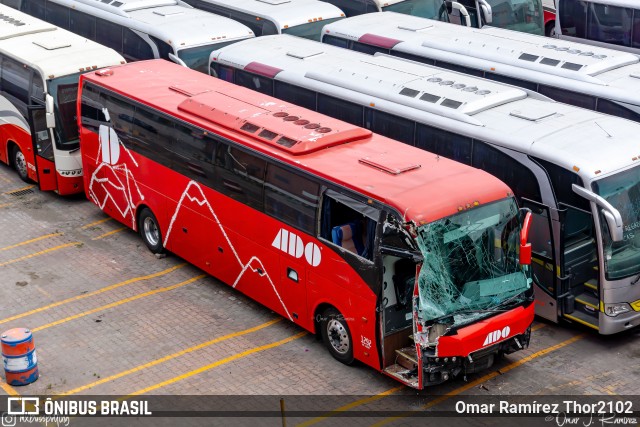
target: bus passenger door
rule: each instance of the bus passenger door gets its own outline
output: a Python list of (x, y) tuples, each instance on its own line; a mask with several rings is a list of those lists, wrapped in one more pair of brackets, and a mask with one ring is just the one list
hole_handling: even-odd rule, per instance
[(31, 134), (34, 157), (34, 161), (40, 190), (44, 191), (48, 191), (57, 189), (57, 185), (56, 172), (54, 160), (53, 143), (50, 130), (47, 126), (46, 115), (46, 110), (44, 105), (32, 105), (28, 107), (28, 117)]
[(532, 271), (535, 285), (534, 290), (536, 301), (535, 313), (556, 323), (558, 319), (557, 294), (557, 275), (559, 271), (559, 265), (556, 261), (552, 224), (549, 208), (545, 205), (522, 197), (521, 203), (524, 208), (530, 209), (532, 213), (530, 241), (532, 245)]

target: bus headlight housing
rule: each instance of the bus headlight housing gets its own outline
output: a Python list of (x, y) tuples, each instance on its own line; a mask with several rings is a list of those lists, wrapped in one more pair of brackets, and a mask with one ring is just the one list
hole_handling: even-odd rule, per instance
[(620, 314), (625, 313), (631, 311), (631, 307), (626, 303), (615, 303), (611, 304), (604, 304), (604, 310), (606, 315), (614, 317)]

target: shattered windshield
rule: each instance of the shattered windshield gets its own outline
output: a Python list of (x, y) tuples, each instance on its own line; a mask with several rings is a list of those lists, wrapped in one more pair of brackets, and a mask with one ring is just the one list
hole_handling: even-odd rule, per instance
[(612, 206), (618, 210), (621, 216), (623, 225), (623, 240), (619, 242), (613, 242), (604, 218), (600, 221), (603, 235), (605, 272), (607, 279), (618, 279), (640, 273), (640, 167), (636, 167), (601, 179), (592, 183), (593, 191), (608, 201)]
[(417, 241), (424, 259), (419, 275), (419, 315), (423, 322), (453, 315), (455, 324), (463, 324), (486, 315), (485, 310), (489, 310), (530, 288), (531, 280), (519, 263), (519, 246), (520, 228), (519, 213), (515, 200), (510, 198), (468, 210), (419, 227)]

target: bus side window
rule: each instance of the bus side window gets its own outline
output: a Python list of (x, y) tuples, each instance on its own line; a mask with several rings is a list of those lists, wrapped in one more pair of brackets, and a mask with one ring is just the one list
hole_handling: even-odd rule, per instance
[(45, 0), (22, 0), (22, 2), (20, 10), (28, 14), (40, 19), (45, 20), (46, 13), (45, 12)]
[(213, 162), (213, 154), (215, 150), (215, 141), (204, 134), (204, 132), (196, 128), (178, 123), (174, 123), (174, 136), (171, 149), (172, 153), (177, 154), (173, 158), (173, 169), (184, 175), (207, 186), (212, 187), (215, 180)]
[(632, 32), (632, 47), (636, 48), (640, 48), (640, 9), (635, 9), (634, 14)]
[[(171, 146), (171, 136), (173, 133), (173, 123), (169, 119), (143, 107), (137, 107), (135, 110), (135, 116), (131, 124), (131, 137), (129, 141), (123, 141), (126, 147), (135, 151), (166, 167), (170, 167), (173, 156), (170, 152)], [(112, 122), (114, 122), (114, 113), (109, 110)], [(114, 124), (114, 128), (117, 128), (117, 124)]]
[(123, 56), (129, 61), (152, 59), (154, 58), (153, 48), (141, 37), (133, 31), (127, 28), (124, 28), (123, 41)]
[(322, 42), (327, 44), (336, 46), (344, 48), (349, 48), (349, 41), (340, 37), (324, 34), (322, 38)]
[(69, 8), (55, 3), (51, 1), (46, 1), (46, 21), (55, 25), (63, 28), (69, 30), (69, 14), (70, 16)]
[(629, 8), (620, 7), (611, 5), (606, 5), (595, 3), (591, 3), (588, 9), (588, 31), (587, 38), (589, 39), (622, 46), (630, 46), (631, 42), (630, 38), (633, 10)]
[(640, 110), (639, 106), (635, 105), (626, 105), (619, 102), (609, 100), (602, 98), (598, 98), (597, 103), (597, 111), (635, 121), (640, 122), (640, 113), (636, 111)]
[(280, 81), (274, 80), (274, 95), (275, 97), (312, 110), (316, 111), (316, 92)]
[(329, 96), (322, 94), (318, 94), (317, 101), (317, 111), (322, 113), (358, 126), (363, 126), (363, 107), (355, 104), (351, 102)]
[(485, 72), (484, 77), (488, 79), (508, 84), (528, 89), (534, 91), (538, 91), (538, 86), (536, 83), (523, 80), (502, 75), (488, 72)]
[(392, 115), (381, 111), (369, 108), (365, 108), (365, 127), (372, 131), (408, 144), (413, 145), (414, 138), (415, 122), (411, 120)]
[(119, 53), (123, 53), (122, 52), (123, 27), (117, 24), (96, 17), (96, 42), (100, 43), (115, 50)]
[(472, 142), (471, 138), (422, 124), (418, 123), (416, 126), (416, 131), (415, 146), (431, 152), (463, 163), (468, 165), (471, 164), (471, 160)]
[(236, 70), (235, 77), (235, 83), (253, 90), (269, 95), (273, 95), (273, 80), (267, 77), (261, 76), (241, 70)]
[(435, 65), (439, 67), (462, 73), (468, 74), (480, 77), (482, 77), (484, 73), (482, 70), (479, 70), (443, 61), (435, 61)]
[(352, 42), (352, 49), (356, 51), (373, 55), (377, 52), (381, 52), (387, 54), (389, 54), (389, 49), (387, 49), (358, 42), (353, 41), (355, 42)]
[(269, 20), (265, 19), (262, 22), (262, 35), (273, 35), (278, 34), (281, 32), (279, 30), (273, 22)]
[(260, 158), (226, 143), (219, 142), (216, 152), (215, 162), (217, 173), (214, 188), (218, 191), (240, 202), (260, 211), (263, 211), (263, 198), (264, 182), (266, 166), (266, 160)]
[(157, 37), (149, 36), (151, 40), (155, 43), (158, 49), (159, 55), (160, 58), (168, 60), (172, 60), (169, 57), (169, 53), (173, 53), (173, 48), (167, 43), (156, 38)]
[(95, 41), (96, 37), (96, 18), (90, 15), (71, 9), (70, 14), (70, 30), (75, 33), (79, 35)]
[(397, 57), (431, 65), (435, 65), (435, 60), (431, 59), (432, 58), (427, 58), (395, 50), (391, 49), (390, 54)]
[(586, 38), (587, 8), (587, 4), (580, 0), (559, 0), (559, 17), (562, 34), (575, 37), (582, 38)]
[(290, 225), (298, 228), (310, 234), (315, 235), (316, 215), (319, 197), (319, 184), (305, 177), (273, 164), (269, 164), (265, 184), (265, 212)]
[(39, 72), (34, 70), (33, 73), (31, 88), (31, 92), (30, 94), (31, 98), (44, 102), (45, 101), (44, 90), (44, 82), (42, 77)]
[(596, 98), (592, 96), (574, 92), (549, 86), (539, 85), (539, 93), (549, 97), (557, 101), (583, 108), (595, 110), (596, 106)]
[(212, 62), (211, 65), (212, 70), (216, 74), (211, 74), (223, 80), (233, 83), (234, 81), (234, 77), (235, 69), (232, 67), (220, 64), (216, 62)]
[(104, 106), (103, 101), (95, 90), (94, 87), (84, 83), (81, 94), (81, 119), (82, 127), (95, 133), (99, 133), (99, 126), (102, 124), (107, 124), (107, 121), (103, 111)]
[(2, 74), (0, 80), (0, 90), (3, 95), (8, 95), (18, 109), (26, 118), (27, 112), (27, 106), (29, 103), (29, 88), (31, 77), (31, 71), (12, 59), (5, 56), (2, 59), (2, 67), (1, 65)]

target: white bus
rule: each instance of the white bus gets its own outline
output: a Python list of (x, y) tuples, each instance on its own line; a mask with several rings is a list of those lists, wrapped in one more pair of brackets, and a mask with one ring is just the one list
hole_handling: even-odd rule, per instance
[(381, 14), (372, 14), (351, 18), (324, 27), (322, 42), (371, 54), (378, 52), (514, 85), (538, 92), (557, 101), (610, 114), (640, 122), (640, 58), (633, 54), (587, 45), (494, 28), (475, 29), (454, 27), (445, 23), (388, 12)]
[(102, 44), (119, 52), (129, 61), (159, 58), (163, 58), (202, 72), (206, 73), (208, 57), (211, 51), (239, 40), (254, 37), (253, 32), (247, 27), (237, 22), (195, 9), (180, 0), (117, 0), (113, 1), (79, 0), (0, 0), (2, 3)]
[(63, 195), (83, 192), (83, 182), (76, 115), (76, 103), (79, 75), (83, 72), (103, 67), (122, 64), (126, 61), (115, 51), (62, 29), (0, 4), (0, 161), (12, 165), (23, 180), (37, 182), (41, 190), (53, 190)]
[(640, 54), (640, 3), (636, 0), (557, 0), (556, 35), (561, 38), (574, 41), (580, 41), (599, 46), (608, 47), (633, 53)]
[[(323, 0), (340, 7), (348, 17), (374, 12), (381, 12), (388, 11), (478, 28), (488, 25), (535, 34), (544, 35), (546, 18), (541, 0), (459, 0), (455, 1), (447, 0)], [(553, 26), (549, 25), (546, 32), (551, 32)]]
[(510, 186), (523, 205), (533, 211), (532, 243), (535, 261), (537, 314), (554, 321), (564, 318), (598, 329), (601, 334), (612, 334), (640, 324), (640, 248), (640, 190), (639, 123), (552, 101), (534, 92), (452, 71), (387, 56), (372, 56), (298, 38), (285, 36), (271, 36), (241, 42), (212, 53), (211, 72), (217, 76), (363, 127), (384, 135), (490, 172)]
[(344, 18), (345, 14), (335, 6), (318, 0), (184, 0), (188, 3), (197, 8), (230, 18), (244, 24), (253, 30), (256, 36), (279, 34), (283, 33), (319, 41), (323, 25)]

